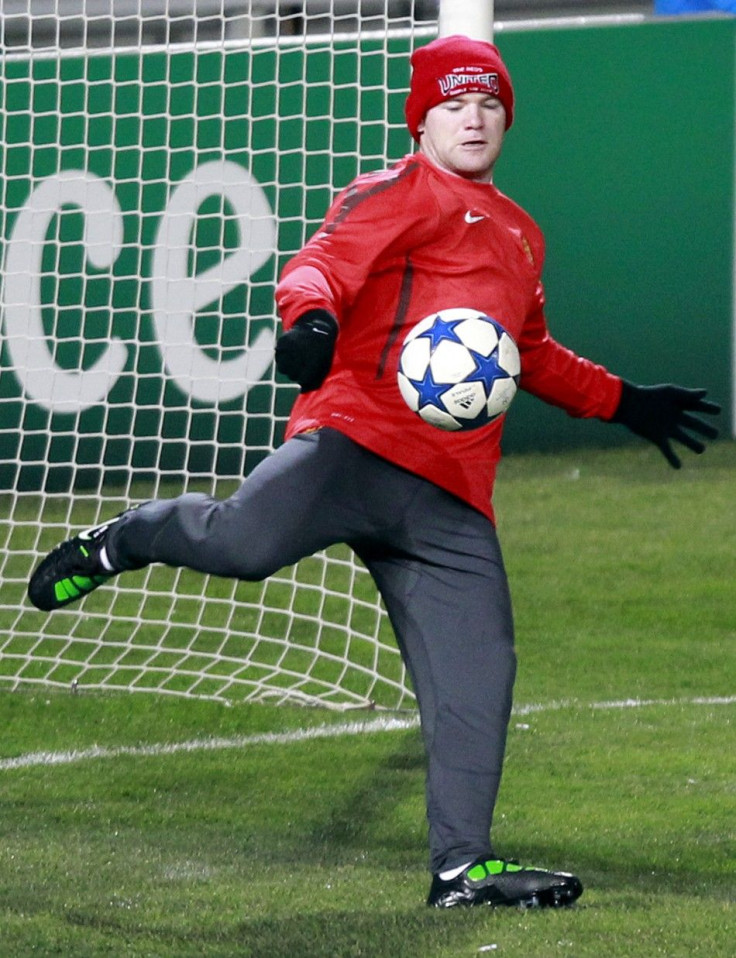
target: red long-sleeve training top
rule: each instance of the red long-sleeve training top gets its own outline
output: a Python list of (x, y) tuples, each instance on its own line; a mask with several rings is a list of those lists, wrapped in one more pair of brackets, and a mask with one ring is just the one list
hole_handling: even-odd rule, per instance
[(477, 183), (439, 169), (422, 154), (412, 154), (383, 171), (359, 177), (335, 199), (321, 227), (285, 268), (275, 294), (284, 327), (288, 329), (307, 309), (326, 308), (338, 318), (340, 328), (332, 370), (319, 390), (297, 396), (287, 428), (287, 437), (325, 425), (341, 431), (362, 446), (453, 493), (493, 520), (492, 494), (504, 417), (481, 429), (450, 433), (424, 423), (403, 401), (396, 381), (400, 349), (408, 330), (426, 315), (448, 307), (468, 307), (479, 310), (499, 321), (516, 340), (522, 358), (521, 388), (577, 417), (612, 418), (620, 398), (621, 380), (601, 366), (575, 354), (550, 337), (544, 313), (544, 294), (541, 278), (544, 256), (544, 235), (528, 214), (491, 184)]

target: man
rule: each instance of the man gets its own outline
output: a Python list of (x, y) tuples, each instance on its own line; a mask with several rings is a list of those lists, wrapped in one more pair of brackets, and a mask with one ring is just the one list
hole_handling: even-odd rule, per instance
[(415, 323), (441, 309), (466, 305), (496, 318), (518, 342), (522, 363), (521, 387), (575, 416), (617, 421), (656, 443), (673, 466), (681, 465), (670, 440), (674, 438), (699, 454), (705, 446), (692, 432), (712, 439), (717, 430), (694, 414), (719, 412), (700, 389), (633, 386), (553, 341), (547, 329), (541, 280), (545, 241), (533, 220), (492, 185), (493, 168), (513, 118), (513, 84), (496, 48), (488, 43), (450, 36), (416, 51), (405, 117), (419, 149), (385, 171), (360, 177), (338, 196), (319, 231), (287, 266), (275, 293), (285, 330), (276, 347), (277, 368), (303, 388), (293, 408), (284, 445), (256, 468), (232, 497), (222, 502), (197, 493), (145, 504), (61, 544), (39, 566), (29, 582), (30, 601), (43, 610), (59, 608), (91, 591), (112, 575), (156, 561), (254, 581), (336, 542), (348, 542), (370, 571), (382, 596), (417, 696), (428, 762), (426, 795), (432, 880), (428, 904), (440, 907), (483, 904), (568, 905), (580, 896), (583, 884), (573, 875), (508, 863), (495, 854), (489, 837), (504, 753), (515, 671), (512, 613), (504, 565), (494, 527), (491, 498), (503, 420), (476, 431), (448, 433), (427, 425), (404, 404), (395, 379), (402, 340)]

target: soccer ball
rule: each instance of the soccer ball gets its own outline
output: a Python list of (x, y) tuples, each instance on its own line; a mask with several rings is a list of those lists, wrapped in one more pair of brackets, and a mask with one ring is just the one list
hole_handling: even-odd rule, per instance
[(401, 350), (398, 375), (398, 383), (401, 394), (408, 406), (430, 425), (449, 431), (472, 430), (488, 424), (506, 412), (516, 392), (521, 369), (518, 349), (513, 339), (497, 321), (477, 310), (469, 308), (443, 309), (423, 319), (408, 333)]

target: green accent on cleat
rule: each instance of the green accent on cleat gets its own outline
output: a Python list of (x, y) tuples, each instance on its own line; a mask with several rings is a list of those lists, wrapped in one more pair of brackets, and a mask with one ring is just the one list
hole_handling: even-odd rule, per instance
[(57, 581), (54, 585), (54, 593), (58, 602), (64, 604), (68, 602), (81, 597), (93, 591), (100, 585), (106, 581), (112, 576), (100, 575), (92, 576), (74, 575)]
[(467, 876), (469, 880), (478, 882), (483, 881), (490, 876), (499, 875), (505, 872), (519, 872), (523, 867), (513, 862), (507, 862), (503, 860), (489, 860), (475, 865), (468, 870)]
[(54, 592), (59, 603), (63, 603), (71, 599), (78, 597), (81, 593), (75, 587), (73, 583), (70, 579), (64, 579), (54, 583)]

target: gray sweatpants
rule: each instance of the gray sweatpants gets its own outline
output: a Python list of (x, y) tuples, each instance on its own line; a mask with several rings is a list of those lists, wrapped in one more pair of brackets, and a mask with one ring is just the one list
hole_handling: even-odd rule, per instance
[(256, 468), (231, 498), (220, 501), (199, 493), (146, 503), (111, 527), (107, 552), (117, 568), (133, 568), (152, 561), (255, 582), (336, 542), (346, 542), (372, 574), (384, 602), (417, 697), (428, 761), (427, 798), (431, 871), (436, 872), (484, 855), (491, 857), (490, 830), (501, 773), (515, 672), (512, 615), (507, 580), (494, 527), (486, 517), (435, 485), (381, 459), (334, 430), (326, 429), (292, 438)]

